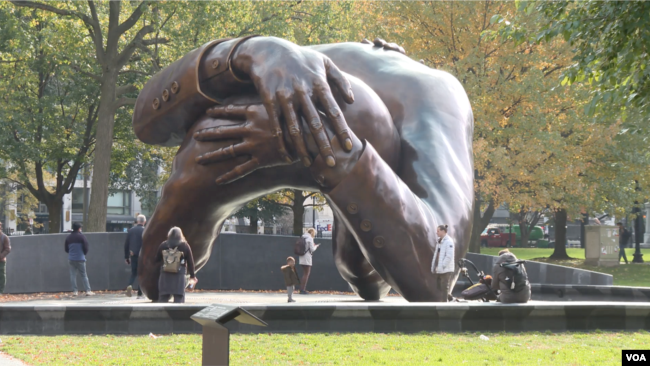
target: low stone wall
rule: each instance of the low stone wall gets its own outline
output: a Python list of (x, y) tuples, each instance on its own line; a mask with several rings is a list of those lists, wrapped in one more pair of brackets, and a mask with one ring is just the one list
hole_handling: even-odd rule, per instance
[[(196, 275), (200, 278), (197, 289), (219, 289), (276, 290), (284, 288), (283, 277), (279, 267), (284, 265), (287, 256), (293, 255), (293, 245), (297, 237), (268, 235), (232, 234), (224, 233), (217, 240), (208, 263)], [(5, 292), (12, 293), (55, 292), (71, 290), (67, 257), (64, 249), (65, 233), (15, 237), (11, 237), (12, 251), (7, 259), (7, 284)], [(130, 266), (125, 264), (123, 246), (126, 233), (88, 233), (87, 238), (90, 246), (87, 258), (87, 270), (92, 290), (120, 290), (126, 287), (130, 274)], [(612, 285), (612, 275), (529, 261), (526, 265), (531, 283), (590, 285)], [(350, 287), (341, 277), (334, 263), (330, 238), (316, 238), (316, 242), (322, 244), (314, 255), (312, 271), (307, 289), (315, 290), (350, 291)], [(487, 273), (491, 273), (496, 257), (469, 253), (466, 257)]]
[[(530, 283), (569, 285), (592, 285), (609, 286), (613, 285), (613, 275), (590, 271), (568, 267), (543, 263), (539, 262), (529, 261), (525, 264)], [(467, 253), (466, 258), (471, 261), (481, 270), (488, 274), (492, 274), (492, 269), (498, 258), (495, 256), (471, 253)], [(474, 275), (473, 270), (468, 268), (471, 275)], [(463, 280), (462, 276), (459, 280)]]
[[(219, 236), (215, 243), (212, 254), (207, 264), (197, 274), (199, 281), (197, 289), (220, 289), (271, 290), (285, 289), (280, 267), (286, 263), (286, 258), (293, 254), (293, 246), (297, 238), (288, 236), (239, 234), (224, 233)], [(50, 234), (10, 237), (12, 250), (7, 259), (7, 278), (6, 293), (26, 293), (71, 291), (68, 260), (64, 248), (64, 244), (67, 234)], [(119, 290), (126, 288), (131, 272), (130, 266), (124, 262), (124, 249), (125, 233), (88, 233), (89, 251), (87, 256), (87, 270), (91, 288), (95, 290)], [(313, 256), (313, 265), (308, 288), (314, 290), (351, 291), (349, 285), (342, 279), (335, 266), (332, 252), (331, 239), (318, 238), (314, 241), (322, 244)], [(82, 289), (81, 279), (77, 278), (78, 287)]]
[[(397, 332), (412, 333), (425, 331), (430, 332), (498, 332), (547, 331), (560, 332), (571, 331), (620, 330), (629, 331), (650, 330), (650, 304), (633, 303), (582, 302), (510, 304), (488, 303), (398, 303), (354, 302), (313, 303), (299, 304), (243, 305), (244, 309), (268, 323), (267, 328), (230, 321), (225, 326), (233, 333), (269, 333), (375, 332), (388, 333)], [(46, 335), (69, 334), (147, 334), (151, 332), (159, 334), (201, 333), (201, 326), (189, 317), (203, 309), (208, 305), (174, 304), (143, 304), (139, 305), (65, 306), (52, 305), (38, 306), (16, 306), (0, 305), (0, 334), (25, 334)]]

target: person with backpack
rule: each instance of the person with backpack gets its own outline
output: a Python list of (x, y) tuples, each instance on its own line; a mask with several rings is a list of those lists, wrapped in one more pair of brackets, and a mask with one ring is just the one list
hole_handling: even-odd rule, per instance
[(158, 285), (159, 289), (159, 295), (158, 302), (167, 303), (173, 294), (174, 299), (174, 303), (185, 303), (186, 272), (190, 276), (190, 289), (199, 281), (195, 275), (195, 270), (193, 257), (191, 249), (183, 235), (182, 230), (178, 227), (172, 227), (168, 233), (168, 237), (166, 241), (160, 244), (156, 257), (156, 262), (162, 262)]
[(629, 264), (626, 254), (625, 249), (630, 239), (631, 235), (630, 231), (620, 222), (619, 221), (616, 225), (618, 226), (619, 230), (619, 256), (618, 261), (620, 262), (621, 257), (624, 259), (626, 264)]
[(309, 228), (306, 233), (302, 235), (300, 239), (296, 243), (294, 249), (294, 253), (299, 256), (299, 263), (302, 269), (303, 273), (300, 290), (300, 294), (308, 294), (306, 287), (310, 274), (312, 266), (312, 255), (321, 244), (315, 244), (313, 240), (316, 234), (316, 230), (313, 228)]
[(287, 288), (288, 300), (289, 303), (294, 302), (292, 295), (294, 290), (294, 286), (300, 285), (300, 280), (296, 271), (295, 266), (295, 260), (293, 257), (289, 256), (286, 261), (286, 265), (281, 267), (281, 272), (283, 273), (284, 277), (285, 284)]
[(491, 286), (493, 291), (500, 290), (499, 301), (504, 304), (515, 303), (527, 303), (531, 297), (531, 289), (526, 270), (523, 261), (519, 261), (514, 254), (507, 249), (499, 251), (499, 257), (493, 269), (492, 284)]
[(451, 283), (454, 277), (455, 269), (455, 254), (454, 241), (447, 233), (448, 229), (448, 225), (439, 225), (436, 232), (438, 239), (436, 244), (434, 247), (434, 254), (432, 262), (431, 271), (436, 277), (437, 285), (442, 291), (447, 294), (447, 301), (452, 301), (453, 297), (451, 294)]

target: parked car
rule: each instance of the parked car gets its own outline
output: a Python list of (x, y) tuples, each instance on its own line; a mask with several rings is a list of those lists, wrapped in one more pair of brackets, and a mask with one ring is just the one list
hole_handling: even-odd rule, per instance
[(486, 247), (511, 247), (516, 241), (517, 237), (515, 233), (508, 233), (503, 231), (502, 228), (496, 227), (492, 228), (487, 228), (481, 235), (481, 246)]
[[(532, 247), (539, 247), (540, 242), (544, 237), (544, 232), (542, 227), (538, 226), (533, 227), (529, 235), (528, 243), (521, 243), (521, 233), (519, 225), (512, 225), (512, 233), (516, 234), (517, 240), (513, 242), (513, 246), (518, 247), (525, 247), (523, 248)], [(510, 226), (506, 226), (501, 229), (506, 233), (510, 233)]]

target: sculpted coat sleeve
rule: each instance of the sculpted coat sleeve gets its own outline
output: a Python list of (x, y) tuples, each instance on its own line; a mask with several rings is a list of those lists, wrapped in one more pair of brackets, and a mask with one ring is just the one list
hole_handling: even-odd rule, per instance
[[(430, 209), (416, 196), (379, 155), (370, 143), (366, 142), (364, 151), (352, 169), (339, 184), (326, 194), (335, 210), (340, 214), (346, 224), (360, 244), (362, 250), (376, 271), (398, 292), (420, 293), (423, 298), (414, 301), (440, 301), (434, 298), (433, 276), (430, 271), (432, 256), (431, 243), (435, 242), (436, 237), (435, 230), (436, 224)], [(416, 286), (413, 281), (403, 281), (391, 277), (390, 273), (396, 272), (389, 267), (400, 262), (401, 279), (418, 278), (427, 280), (427, 288), (408, 288)], [(411, 261), (403, 264), (403, 260)]]
[(225, 53), (216, 55), (220, 59), (211, 59), (211, 64), (217, 67), (207, 66), (214, 75), (204, 75), (206, 68), (202, 64), (207, 52), (229, 39), (223, 39), (210, 42), (190, 52), (152, 77), (140, 93), (136, 102), (133, 115), (133, 126), (136, 136), (142, 141), (149, 144), (168, 146), (180, 145), (188, 128), (210, 107), (220, 103), (220, 98), (210, 94), (199, 80), (223, 73), (228, 70), (225, 60)]

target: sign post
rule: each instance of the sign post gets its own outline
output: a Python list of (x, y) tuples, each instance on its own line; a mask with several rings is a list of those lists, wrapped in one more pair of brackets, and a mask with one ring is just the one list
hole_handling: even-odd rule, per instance
[(268, 324), (240, 307), (227, 305), (214, 304), (191, 316), (192, 319), (203, 326), (202, 363), (203, 366), (211, 365), (229, 365), (229, 330), (223, 325), (234, 319), (241, 323), (262, 326), (267, 326)]

